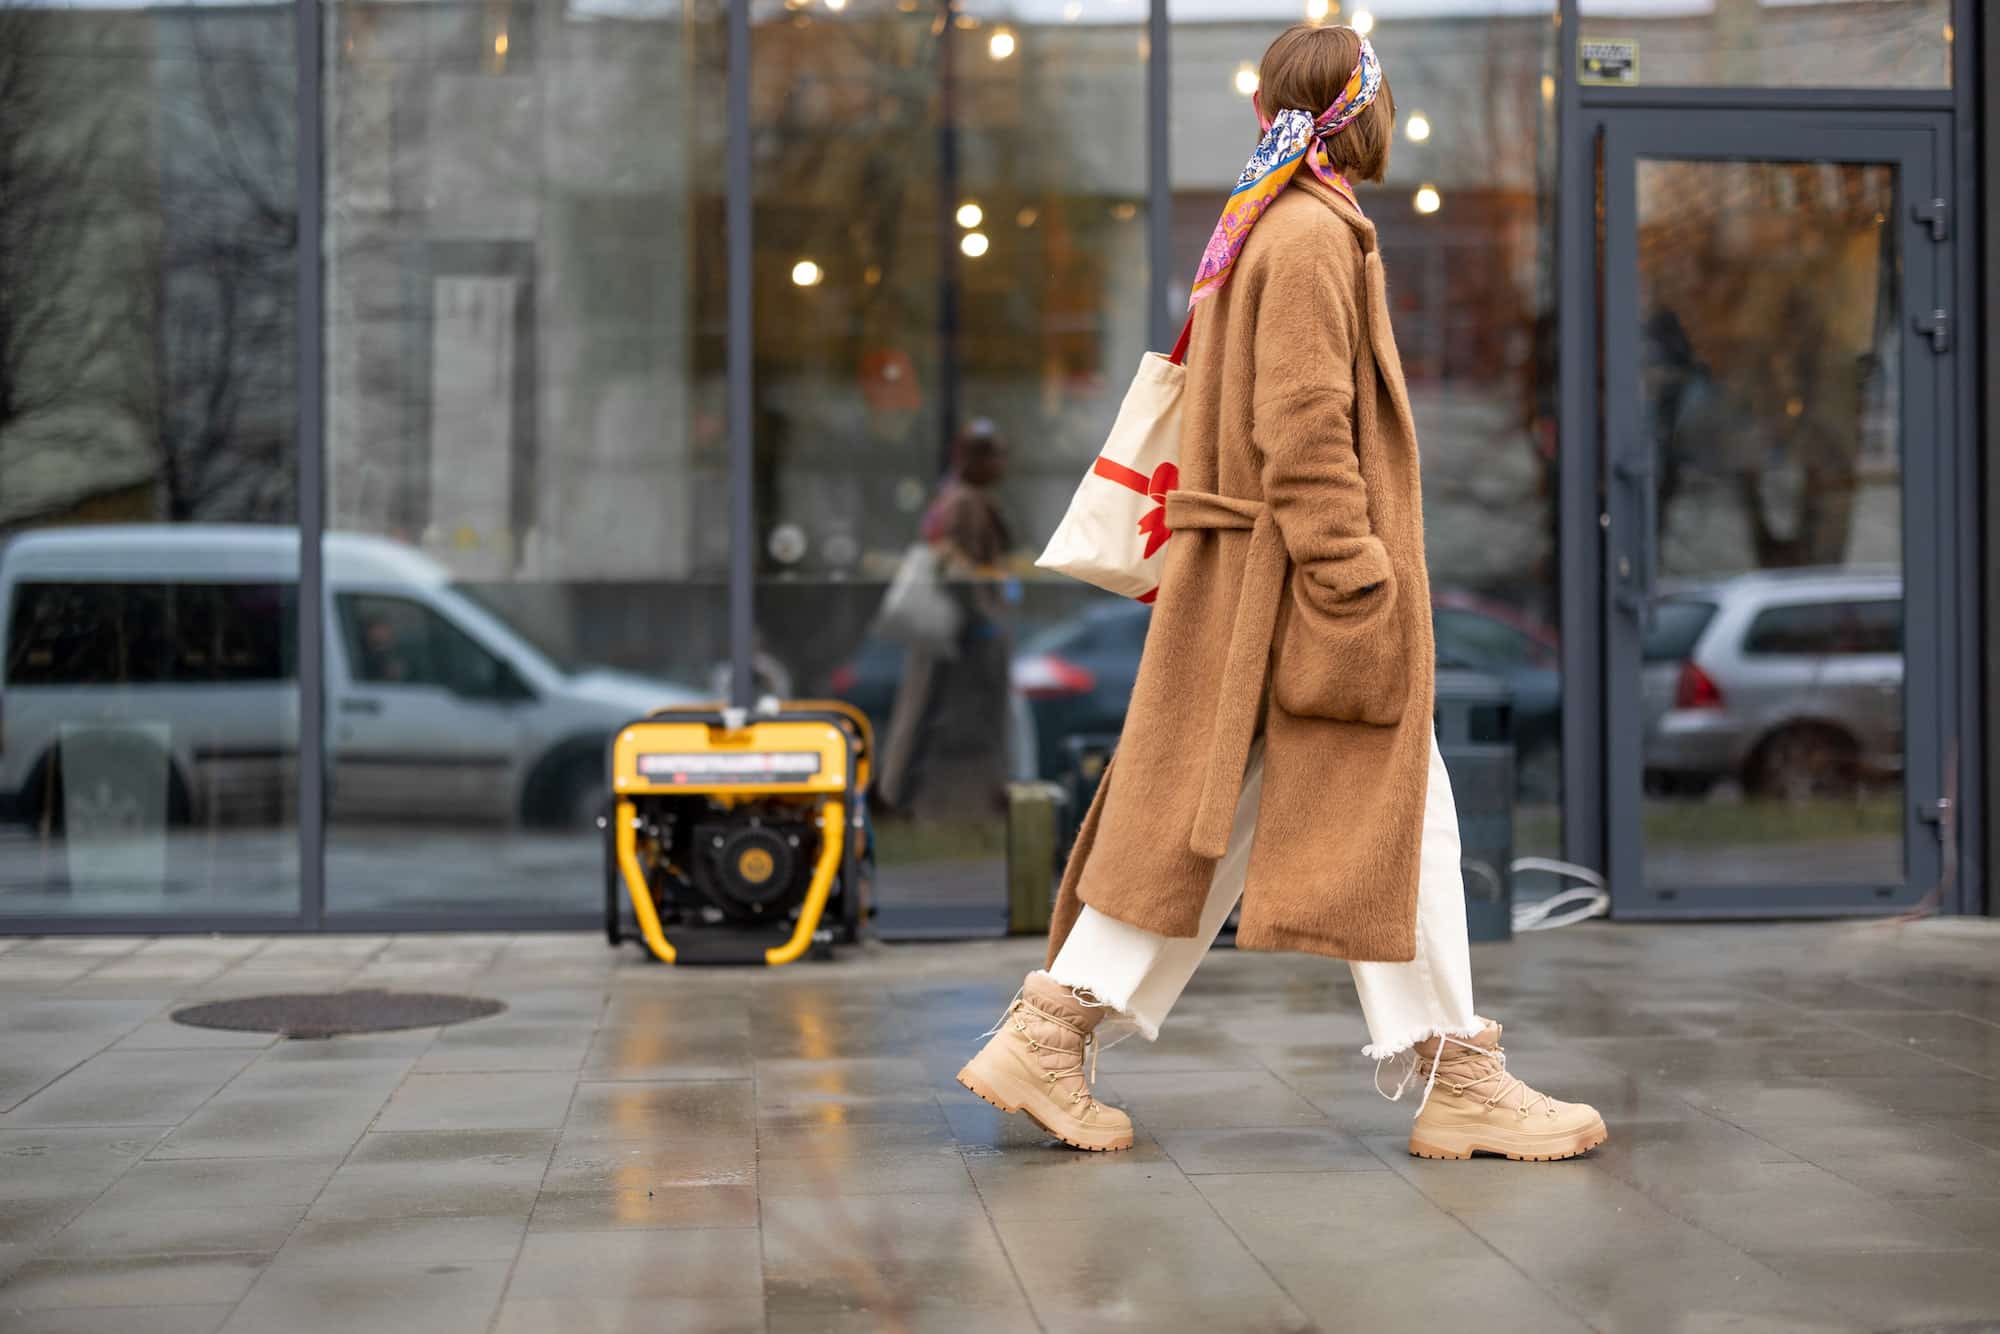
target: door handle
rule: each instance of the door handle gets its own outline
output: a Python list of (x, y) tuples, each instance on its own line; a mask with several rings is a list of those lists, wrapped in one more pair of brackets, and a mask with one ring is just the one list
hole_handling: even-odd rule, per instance
[(1654, 553), (1654, 468), (1650, 450), (1633, 447), (1622, 452), (1612, 467), (1613, 475), (1623, 486), (1638, 517), (1637, 539), (1629, 554), (1621, 553), (1615, 557), (1615, 573), (1620, 585), (1615, 600), (1617, 606), (1643, 625), (1649, 613), (1653, 592), (1655, 558)]
[(344, 697), (339, 704), (339, 711), (344, 714), (353, 715), (379, 716), (383, 710), (383, 704), (379, 699), (359, 697)]

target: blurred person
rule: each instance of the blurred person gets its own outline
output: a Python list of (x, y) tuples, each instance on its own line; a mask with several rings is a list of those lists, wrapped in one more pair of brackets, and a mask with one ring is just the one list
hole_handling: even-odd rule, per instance
[(960, 610), (959, 628), (948, 650), (913, 644), (907, 651), (884, 747), (880, 791), (890, 808), (920, 819), (945, 822), (989, 819), (1004, 808), (1004, 789), (1018, 765), (1010, 679), (1011, 641), (1005, 618), (1014, 576), (1008, 566), (1014, 538), (994, 492), (1006, 473), (1009, 449), (990, 420), (974, 419), (952, 440), (947, 470), (920, 522), (920, 538), (936, 554), (939, 577)]
[(1078, 836), (1055, 909), (1045, 969), (1033, 971), (959, 1082), (1006, 1111), (1024, 1110), (1065, 1144), (1099, 1151), (1132, 1145), (1131, 1119), (1092, 1093), (1099, 1041), (1135, 1031), (1152, 1040), (1239, 900), (1238, 947), (1311, 953), (1350, 960), (1381, 1092), (1420, 1090), (1408, 1147), (1415, 1156), (1461, 1159), (1483, 1151), (1531, 1161), (1575, 1157), (1607, 1138), (1597, 1111), (1534, 1090), (1509, 1071), (1496, 1024), (1474, 1010), (1456, 810), (1433, 728), (1434, 658), (1415, 434), (1388, 313), (1375, 227), (1362, 214), (1350, 181), (1383, 179), (1394, 127), (1394, 100), (1372, 47), (1351, 28), (1295, 25), (1263, 57), (1258, 108), (1265, 133), (1231, 196), (1195, 277), (1178, 489), (1167, 496), (1168, 558), (1121, 743)]

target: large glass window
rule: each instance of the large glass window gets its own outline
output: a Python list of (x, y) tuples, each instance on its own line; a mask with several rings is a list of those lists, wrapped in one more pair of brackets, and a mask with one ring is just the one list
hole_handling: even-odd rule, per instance
[[(1394, 323), (1422, 451), (1427, 542), (1440, 668), (1475, 673), (1511, 690), (1518, 752), (1513, 834), (1517, 852), (1555, 855), (1560, 847), (1561, 700), (1555, 547), (1557, 461), (1553, 242), (1555, 139), (1556, 4), (1467, 0), (1452, 5), (1314, 5), (1312, 16), (1368, 26), (1395, 98), (1399, 118), (1386, 183), (1358, 185), (1360, 204), (1378, 229)], [(1174, 23), (1171, 132), (1176, 300), (1181, 300), (1222, 202), (1259, 135), (1251, 100), (1263, 51), (1282, 26), (1308, 14), (1301, 6), (1265, 1), (1170, 0)], [(1463, 812), (1482, 793), (1460, 794)]]
[[(1032, 564), (1105, 435), (1144, 346), (1147, 304), (1145, 245), (1145, 4), (1104, 0), (1073, 4), (856, 0), (759, 9), (753, 42), (755, 177), (758, 613), (768, 672), (808, 694), (833, 691), (874, 717), (882, 747), (876, 831), (885, 927), (953, 914), (997, 924), (1004, 884), (1003, 787), (1011, 778), (1063, 776), (1071, 738), (1118, 731), (1143, 637), (1143, 618), (1090, 670), (1024, 680), (1023, 637), (1078, 616), (1099, 599), (1071, 581), (1035, 578)], [(945, 640), (913, 644), (873, 630), (889, 582), (911, 560), (935, 564), (958, 613)]]
[(599, 902), (605, 742), (615, 728), (655, 706), (711, 698), (726, 659), (727, 463), (724, 431), (721, 194), (725, 46), (720, 5), (616, 0), (508, 0), (502, 3), (338, 3), (327, 6), (327, 591), (339, 630), (327, 638), (328, 910), (590, 911)]
[(77, 8), (0, 4), (0, 529), (8, 538), (0, 559), (0, 809), (0, 915), (289, 914), (297, 911), (297, 568), (294, 368), (296, 250), (293, 20), (289, 6)]
[(1730, 85), (1760, 87), (1946, 88), (1952, 84), (1952, 0), (1581, 0), (1579, 75), (1585, 82), (1613, 86)]

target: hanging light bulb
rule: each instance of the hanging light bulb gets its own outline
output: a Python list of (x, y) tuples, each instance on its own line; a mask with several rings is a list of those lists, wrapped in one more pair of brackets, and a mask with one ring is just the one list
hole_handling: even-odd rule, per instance
[(1426, 183), (1418, 188), (1413, 197), (1413, 206), (1418, 213), (1425, 215), (1435, 214), (1441, 208), (1441, 194), (1434, 185)]
[(1411, 113), (1405, 127), (1406, 136), (1411, 142), (1420, 143), (1427, 141), (1431, 137), (1432, 127), (1427, 115), (1420, 111)]
[(983, 232), (971, 231), (961, 238), (960, 249), (967, 257), (976, 259), (985, 255), (990, 247), (990, 240)]
[(1251, 97), (1258, 91), (1260, 82), (1257, 71), (1248, 62), (1240, 64), (1233, 77), (1235, 91), (1242, 97)]
[(971, 229), (978, 227), (983, 219), (983, 209), (976, 201), (968, 200), (960, 205), (955, 214), (956, 221), (962, 228)]
[(1357, 10), (1350, 19), (1349, 25), (1354, 31), (1363, 36), (1370, 34), (1375, 24), (1375, 19), (1371, 12), (1366, 10)]
[(817, 286), (822, 282), (824, 275), (820, 266), (814, 261), (808, 258), (802, 258), (795, 263), (791, 271), (791, 279), (795, 285), (803, 288)]
[(1328, 0), (1307, 0), (1305, 8), (1305, 14), (1307, 21), (1316, 23), (1325, 21), (1329, 17), (1331, 6)]
[(1010, 29), (998, 28), (990, 35), (988, 45), (990, 58), (995, 61), (1003, 61), (1011, 57), (1017, 49), (1017, 39)]

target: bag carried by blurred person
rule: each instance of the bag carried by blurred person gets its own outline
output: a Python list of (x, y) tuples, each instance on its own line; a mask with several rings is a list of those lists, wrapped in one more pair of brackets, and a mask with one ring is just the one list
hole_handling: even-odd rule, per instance
[(908, 549), (886, 593), (875, 621), (875, 632), (883, 638), (945, 658), (955, 657), (958, 637), (963, 625), (964, 611), (942, 581), (939, 555), (931, 544), (920, 540)]
[(1147, 351), (1122, 403), (1107, 442), (1077, 491), (1036, 566), (1055, 570), (1114, 593), (1150, 603), (1157, 594), (1169, 536), (1165, 506), (1166, 493), (1177, 488), (1186, 354), (1192, 326), (1191, 315), (1170, 356)]

